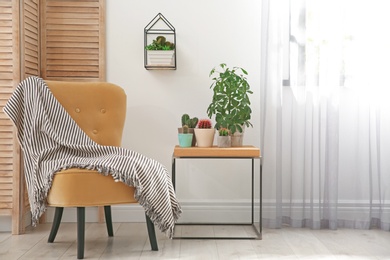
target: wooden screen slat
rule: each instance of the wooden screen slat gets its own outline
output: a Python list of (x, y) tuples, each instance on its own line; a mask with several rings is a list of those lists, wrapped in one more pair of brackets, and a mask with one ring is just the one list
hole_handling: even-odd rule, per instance
[(12, 208), (12, 200), (7, 204), (2, 203), (12, 195), (13, 158), (13, 129), (9, 119), (3, 112), (3, 107), (13, 91), (14, 83), (14, 77), (13, 73), (14, 69), (14, 49), (13, 45), (15, 42), (15, 36), (13, 33), (14, 30), (12, 21), (13, 15), (12, 11), (13, 9), (13, 5), (12, 1), (2, 1), (2, 5), (0, 7), (0, 78), (2, 79), (0, 82), (0, 139), (0, 202), (0, 209), (4, 209), (4, 212), (9, 212)]
[(41, 59), (42, 77), (46, 79), (61, 80), (101, 81), (105, 80), (105, 51), (104, 8), (104, 0), (82, 0), (78, 1), (74, 0), (61, 1), (55, 0), (46, 0), (42, 7), (42, 12), (44, 16), (42, 20), (42, 28), (46, 28), (41, 33), (42, 50)]
[(40, 49), (39, 34), (40, 30), (39, 19), (39, 4), (38, 0), (25, 0), (22, 4), (22, 10), (21, 21), (22, 25), (21, 36), (21, 50), (22, 64), (21, 68), (22, 72), (22, 79), (31, 76), (40, 76)]

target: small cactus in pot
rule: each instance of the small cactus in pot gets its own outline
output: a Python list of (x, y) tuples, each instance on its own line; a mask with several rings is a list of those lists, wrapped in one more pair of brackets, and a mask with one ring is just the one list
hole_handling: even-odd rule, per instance
[(213, 127), (212, 129), (212, 124), (210, 119), (200, 119), (198, 123), (198, 128), (194, 129), (198, 147), (209, 147), (213, 146), (214, 137), (215, 133), (215, 129)]
[(191, 147), (192, 143), (192, 140), (194, 135), (193, 133), (189, 133), (189, 129), (187, 125), (184, 125), (182, 128), (182, 133), (180, 133), (178, 134), (179, 144), (180, 147)]
[(229, 136), (229, 130), (226, 128), (223, 127), (218, 130), (219, 136)]
[(187, 125), (184, 125), (182, 128), (182, 133), (184, 134), (188, 134), (189, 133), (188, 130), (189, 132), (188, 128), (189, 129)]
[(217, 146), (221, 148), (224, 148), (231, 147), (231, 136), (229, 134), (229, 130), (227, 128), (221, 127), (218, 131), (219, 135), (217, 141)]
[(183, 114), (181, 118), (181, 122), (182, 126), (187, 125), (189, 129), (190, 128), (195, 128), (198, 123), (198, 118), (196, 117), (191, 118), (188, 114)]
[(211, 120), (207, 119), (201, 119), (198, 124), (198, 128), (205, 129), (210, 129), (212, 126)]
[[(198, 122), (198, 118), (196, 117), (191, 118), (188, 114), (187, 115), (186, 113), (181, 116), (181, 126), (183, 127), (178, 128), (178, 133), (183, 133), (184, 127), (185, 126), (187, 127), (188, 131), (188, 133), (192, 133), (194, 134), (194, 128), (197, 126)], [(196, 144), (196, 138), (193, 134), (192, 145), (190, 146), (195, 146)]]

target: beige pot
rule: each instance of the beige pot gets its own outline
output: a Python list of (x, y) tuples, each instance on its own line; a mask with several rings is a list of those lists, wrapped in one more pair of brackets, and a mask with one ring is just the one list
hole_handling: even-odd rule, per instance
[(215, 129), (214, 128), (208, 129), (198, 128), (196, 128), (194, 129), (198, 147), (212, 147), (213, 145), (215, 133)]

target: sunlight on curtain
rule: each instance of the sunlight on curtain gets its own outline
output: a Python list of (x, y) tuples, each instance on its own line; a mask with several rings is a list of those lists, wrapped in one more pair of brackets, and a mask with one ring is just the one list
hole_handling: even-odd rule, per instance
[[(327, 228), (335, 229), (339, 227), (362, 228), (377, 227), (390, 230), (390, 108), (388, 100), (389, 92), (387, 65), (390, 60), (390, 39), (386, 28), (390, 21), (387, 13), (390, 8), (390, 1), (342, 0), (333, 1), (313, 0), (272, 0), (263, 2), (262, 25), (261, 117), (262, 129), (261, 145), (264, 165), (264, 223), (266, 227), (280, 227), (284, 224), (298, 227)], [(286, 79), (287, 66), (290, 86), (281, 86)]]

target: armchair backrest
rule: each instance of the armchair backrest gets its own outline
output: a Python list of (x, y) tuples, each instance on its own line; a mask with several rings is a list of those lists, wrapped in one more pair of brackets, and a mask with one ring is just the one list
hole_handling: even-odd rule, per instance
[(122, 88), (113, 84), (105, 82), (75, 82), (53, 81), (45, 81), (53, 94), (60, 103), (86, 134), (97, 143), (101, 145), (120, 146), (121, 142), (126, 113), (126, 94)]

